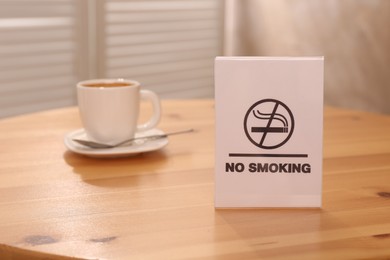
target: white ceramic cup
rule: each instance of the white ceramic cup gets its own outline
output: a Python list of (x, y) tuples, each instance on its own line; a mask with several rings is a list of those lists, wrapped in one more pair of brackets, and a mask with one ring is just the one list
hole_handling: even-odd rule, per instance
[[(82, 122), (88, 138), (93, 141), (109, 144), (115, 144), (134, 137), (137, 131), (145, 131), (156, 127), (161, 117), (161, 109), (159, 97), (154, 92), (147, 90), (141, 90), (139, 82), (133, 80), (117, 79), (94, 79), (79, 82), (77, 85), (77, 93), (79, 110)], [(140, 102), (142, 98), (151, 101), (153, 108), (153, 114), (149, 121), (138, 126), (138, 119), (140, 111)]]

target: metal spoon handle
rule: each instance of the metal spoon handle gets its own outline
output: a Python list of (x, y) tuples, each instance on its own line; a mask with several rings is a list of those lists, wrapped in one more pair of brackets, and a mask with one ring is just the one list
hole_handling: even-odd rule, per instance
[(123, 141), (112, 146), (114, 146), (115, 147), (123, 145), (127, 143), (132, 142), (136, 140), (149, 139), (157, 139), (164, 138), (168, 136), (180, 134), (189, 133), (194, 131), (194, 129), (189, 129), (180, 131), (172, 132), (171, 132), (164, 134), (153, 135), (147, 136), (138, 137)]

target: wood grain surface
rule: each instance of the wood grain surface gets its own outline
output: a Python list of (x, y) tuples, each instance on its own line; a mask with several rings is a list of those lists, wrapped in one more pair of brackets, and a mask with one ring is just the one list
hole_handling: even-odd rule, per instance
[[(390, 255), (390, 117), (367, 113), (330, 108), (325, 109), (323, 209), (260, 209), (214, 210), (214, 103), (210, 100), (163, 101), (163, 118), (159, 127), (165, 131), (195, 128), (195, 133), (170, 137), (168, 145), (161, 150), (132, 157), (113, 159), (94, 159), (78, 155), (66, 150), (62, 140), (67, 133), (81, 127), (77, 108), (66, 108), (0, 120), (0, 254), (0, 259), (64, 259), (68, 257), (91, 259), (388, 259)], [(26, 251), (30, 258), (25, 258)]]

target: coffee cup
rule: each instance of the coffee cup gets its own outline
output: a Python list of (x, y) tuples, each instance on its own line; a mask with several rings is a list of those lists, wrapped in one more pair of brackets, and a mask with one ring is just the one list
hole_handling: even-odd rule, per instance
[[(115, 144), (134, 137), (137, 132), (145, 131), (156, 127), (161, 117), (161, 107), (159, 97), (152, 91), (140, 89), (141, 85), (138, 81), (123, 79), (94, 79), (90, 80), (82, 81), (77, 84), (77, 96), (80, 115), (83, 126), (87, 136), (90, 140), (107, 144)], [(138, 120), (140, 112), (140, 106), (141, 100), (147, 100), (151, 102), (153, 107), (153, 113), (150, 119), (144, 124), (138, 124)]]

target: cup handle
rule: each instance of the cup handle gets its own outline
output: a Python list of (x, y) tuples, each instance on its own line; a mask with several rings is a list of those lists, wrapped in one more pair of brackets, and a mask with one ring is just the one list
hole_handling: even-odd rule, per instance
[(153, 115), (150, 120), (143, 124), (137, 126), (137, 130), (140, 131), (145, 131), (153, 128), (156, 127), (160, 120), (161, 116), (161, 109), (160, 100), (158, 96), (153, 92), (148, 90), (140, 90), (141, 99), (149, 100), (152, 102), (153, 110)]

